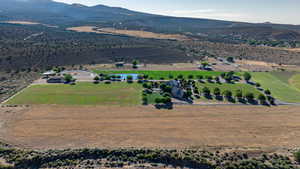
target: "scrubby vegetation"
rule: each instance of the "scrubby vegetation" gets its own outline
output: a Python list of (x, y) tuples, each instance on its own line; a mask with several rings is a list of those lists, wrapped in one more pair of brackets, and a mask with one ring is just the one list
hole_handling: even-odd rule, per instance
[(276, 154), (263, 154), (261, 153), (254, 156), (245, 152), (218, 152), (220, 151), (212, 152), (195, 149), (178, 150), (148, 149), (93, 149), (61, 150), (36, 151), (15, 149), (13, 148), (0, 148), (0, 157), (4, 159), (9, 163), (14, 165), (14, 168), (46, 168), (69, 167), (73, 167), (96, 168), (94, 167), (120, 168), (128, 166), (135, 167), (141, 167), (145, 166), (152, 167), (163, 167), (174, 168), (179, 167), (209, 169), (244, 169), (248, 168), (265, 169), (291, 169), (297, 167), (296, 163), (289, 158), (289, 157)]

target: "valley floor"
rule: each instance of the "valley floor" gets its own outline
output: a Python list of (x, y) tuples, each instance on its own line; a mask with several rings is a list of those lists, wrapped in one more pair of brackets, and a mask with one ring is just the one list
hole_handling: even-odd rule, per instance
[(173, 148), (206, 147), (243, 147), (268, 149), (293, 148), (299, 147), (300, 131), (300, 106), (280, 106), (271, 108), (259, 106), (177, 106), (172, 110), (158, 110), (150, 106), (125, 107), (113, 106), (72, 106), (40, 105), (42, 106), (18, 107), (4, 107), (0, 108), (0, 117), (1, 127), (0, 131), (1, 139), (5, 142), (22, 147), (37, 149), (56, 149), (90, 147), (115, 148), (122, 147)]

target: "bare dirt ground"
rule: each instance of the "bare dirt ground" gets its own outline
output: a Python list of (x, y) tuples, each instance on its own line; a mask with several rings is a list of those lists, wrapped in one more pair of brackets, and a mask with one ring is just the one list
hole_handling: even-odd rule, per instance
[(3, 141), (23, 147), (40, 149), (59, 148), (100, 147), (104, 148), (129, 147), (145, 147), (152, 148), (159, 147), (164, 148), (211, 147), (243, 147), (269, 149), (280, 148), (294, 148), (300, 145), (300, 107), (294, 106), (283, 106), (270, 108), (260, 106), (256, 107), (240, 106), (177, 106), (172, 110), (157, 110), (152, 107), (113, 107), (104, 107), (100, 106), (94, 107), (81, 107), (53, 106), (50, 105), (46, 106), (42, 106), (15, 108), (10, 108), (4, 107), (0, 108), (1, 130), (0, 134)]
[(80, 32), (92, 32), (102, 34), (115, 34), (131, 36), (143, 38), (166, 39), (175, 40), (188, 40), (188, 38), (186, 36), (177, 34), (166, 34), (156, 33), (138, 30), (123, 30), (111, 28), (99, 28), (92, 26), (82, 26), (78, 27), (71, 27), (66, 29), (69, 30)]

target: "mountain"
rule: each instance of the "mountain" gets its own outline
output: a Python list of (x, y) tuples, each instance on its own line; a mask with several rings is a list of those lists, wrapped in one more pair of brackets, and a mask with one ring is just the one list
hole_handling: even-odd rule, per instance
[(300, 25), (285, 25), (269, 23), (269, 22), (257, 24), (252, 23), (227, 21), (207, 19), (186, 18), (165, 16), (150, 14), (128, 10), (128, 9), (99, 5), (91, 7), (79, 4), (70, 4), (61, 3), (50, 0), (0, 0), (0, 21), (9, 20), (21, 20), (38, 22), (46, 24), (57, 25), (63, 27), (85, 25), (91, 25), (103, 27), (112, 27), (120, 29), (124, 29), (143, 30), (162, 33), (180, 33), (196, 35), (203, 34), (206, 36), (219, 37), (223, 37), (229, 35), (229, 40), (238, 37), (242, 40), (253, 37), (258, 40), (300, 40)]

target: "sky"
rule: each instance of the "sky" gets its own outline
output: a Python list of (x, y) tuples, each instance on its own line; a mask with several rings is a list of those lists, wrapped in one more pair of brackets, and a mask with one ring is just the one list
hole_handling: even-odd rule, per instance
[(300, 25), (300, 0), (54, 0), (56, 1), (68, 3), (79, 3), (90, 6), (100, 4), (116, 7), (121, 7), (137, 11), (172, 16), (187, 17), (202, 18), (217, 19), (235, 21), (241, 21), (259, 23), (264, 22), (268, 22), (286, 24), (295, 24)]

